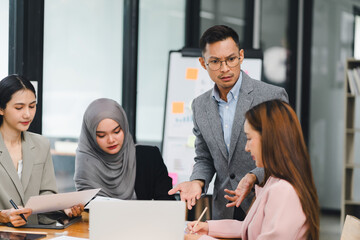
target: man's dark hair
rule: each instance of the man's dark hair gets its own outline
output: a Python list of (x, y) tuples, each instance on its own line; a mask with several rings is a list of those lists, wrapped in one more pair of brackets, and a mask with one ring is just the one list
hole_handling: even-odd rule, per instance
[(232, 38), (240, 50), (239, 38), (238, 34), (231, 28), (227, 26), (223, 25), (216, 25), (212, 27), (211, 27), (204, 32), (200, 39), (199, 45), (202, 52), (206, 51), (205, 50), (206, 44), (209, 44), (224, 40), (230, 37)]

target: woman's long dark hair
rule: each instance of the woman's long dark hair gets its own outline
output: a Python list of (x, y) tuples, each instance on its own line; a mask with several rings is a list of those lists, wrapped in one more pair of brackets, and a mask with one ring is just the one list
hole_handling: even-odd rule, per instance
[[(0, 109), (5, 109), (7, 104), (11, 99), (13, 94), (20, 90), (25, 90), (27, 89), (33, 92), (36, 98), (36, 93), (34, 87), (29, 80), (28, 80), (22, 76), (21, 76), (14, 74), (6, 77), (0, 81)], [(2, 125), (3, 121), (3, 117), (4, 116), (0, 115), (0, 126)]]
[(272, 176), (288, 181), (294, 188), (298, 195), (304, 211), (309, 229), (306, 233), (308, 239), (316, 240), (319, 239), (319, 207), (318, 198), (312, 174), (310, 159), (304, 139), (300, 123), (293, 109), (286, 103), (279, 100), (272, 100), (260, 104), (249, 110), (245, 115), (246, 119), (253, 129), (259, 132), (261, 136), (262, 152), (262, 157), (265, 173), (265, 179), (262, 185), (264, 185), (267, 179)]

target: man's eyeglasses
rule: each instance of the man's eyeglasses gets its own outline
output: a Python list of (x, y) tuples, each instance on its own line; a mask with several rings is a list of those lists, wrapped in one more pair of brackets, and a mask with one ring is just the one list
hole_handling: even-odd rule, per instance
[(211, 60), (207, 63), (206, 64), (211, 70), (215, 71), (220, 69), (222, 64), (222, 62), (225, 62), (227, 66), (231, 68), (235, 67), (239, 64), (240, 60), (240, 57), (229, 57), (229, 58), (223, 61), (218, 60), (217, 59), (213, 60)]

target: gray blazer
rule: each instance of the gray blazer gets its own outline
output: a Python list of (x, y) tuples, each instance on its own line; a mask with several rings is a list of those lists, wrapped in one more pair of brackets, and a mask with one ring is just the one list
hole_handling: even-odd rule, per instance
[[(258, 104), (267, 100), (278, 99), (288, 102), (288, 97), (286, 91), (282, 88), (278, 87), (256, 80), (252, 79), (242, 71), (242, 82), (239, 97), (236, 108), (233, 125), (229, 153), (226, 148), (217, 102), (213, 98), (210, 90), (194, 99), (192, 105), (194, 126), (193, 131), (196, 137), (195, 146), (196, 156), (192, 174), (190, 180), (200, 179), (205, 181), (205, 193), (209, 184), (215, 173), (216, 175), (214, 186), (212, 219), (233, 219), (234, 208), (227, 208), (225, 205), (229, 202), (224, 197), (225, 193), (224, 188), (235, 189), (244, 175), (251, 171), (262, 181), (264, 174), (263, 169), (257, 168), (249, 153), (245, 152), (246, 136), (243, 131), (243, 127), (246, 111)], [(241, 205), (242, 208), (246, 213), (252, 201), (253, 194), (250, 194)]]
[[(24, 139), (22, 143), (23, 168), (21, 182), (8, 151), (5, 145), (1, 133), (0, 136), (0, 210), (13, 208), (9, 201), (11, 198), (19, 206), (24, 206), (30, 197), (45, 194), (57, 193), (56, 181), (54, 171), (53, 164), (50, 152), (50, 143), (46, 138), (40, 135), (28, 132), (24, 132)], [(32, 215), (29, 219), (29, 223), (37, 223), (36, 215)]]

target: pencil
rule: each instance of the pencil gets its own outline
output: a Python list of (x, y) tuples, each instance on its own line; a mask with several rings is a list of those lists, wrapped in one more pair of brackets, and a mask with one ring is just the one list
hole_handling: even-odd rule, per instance
[[(203, 216), (207, 210), (207, 207), (205, 207), (205, 208), (196, 222), (193, 228), (194, 229), (198, 224)], [(194, 231), (189, 232), (192, 234), (193, 232)]]

